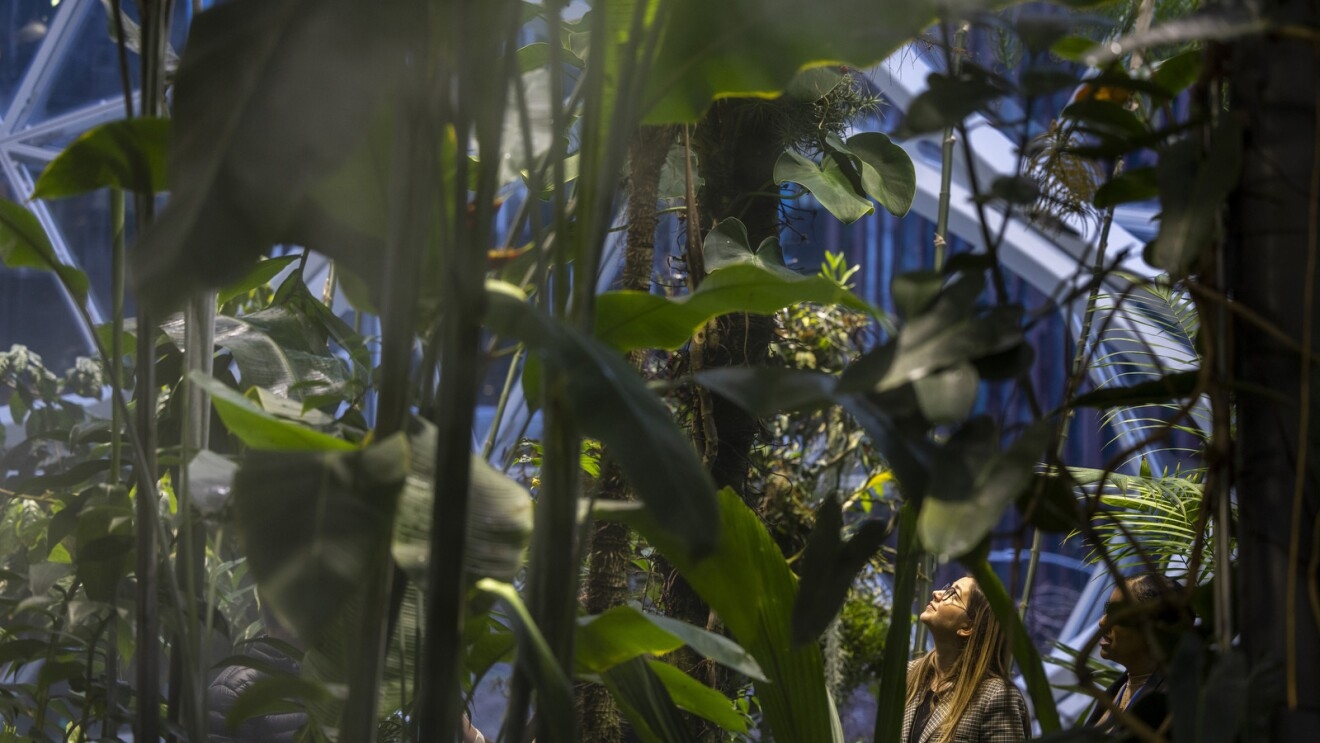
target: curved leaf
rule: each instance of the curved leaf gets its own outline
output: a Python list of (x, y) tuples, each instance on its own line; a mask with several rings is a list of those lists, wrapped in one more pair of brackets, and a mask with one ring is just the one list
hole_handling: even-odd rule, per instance
[(196, 289), (235, 281), (267, 247), (278, 242), (318, 245), (323, 235), (307, 234), (317, 225), (303, 218), (312, 187), (339, 165), (360, 144), (384, 97), (403, 68), (408, 35), (427, 25), (414, 20), (411, 3), (364, 4), (353, 0), (238, 0), (215, 6), (195, 19), (175, 84), (174, 137), (169, 159), (172, 199), (132, 253), (133, 276), (142, 301), (160, 311), (170, 309)]
[(253, 573), (279, 616), (303, 638), (313, 642), (337, 621), (365, 582), (378, 580), (384, 569), (378, 562), (386, 553), (395, 506), (406, 477), (408, 448), (403, 436), (394, 436), (364, 450), (315, 452), (250, 452), (235, 477), (233, 494), (237, 526)]
[(696, 382), (724, 397), (756, 417), (763, 418), (781, 412), (804, 411), (825, 407), (833, 402), (837, 379), (829, 374), (815, 371), (770, 367), (727, 367), (700, 371), (694, 377)]
[[(473, 455), (471, 461), (464, 561), (464, 570), (471, 582), (487, 577), (510, 583), (522, 568), (532, 529), (533, 505), (530, 495), (523, 486), (496, 469), (481, 457)], [(414, 418), (408, 434), (410, 447), (409, 470), (395, 522), (392, 552), (397, 564), (419, 585), (425, 585), (432, 531), (431, 524), (435, 491), (434, 459), (437, 445), (437, 433), (434, 424), (426, 420)]]
[(54, 272), (64, 287), (71, 292), (80, 305), (86, 303), (89, 285), (87, 277), (82, 271), (61, 262), (56, 255), (53, 246), (36, 216), (23, 206), (5, 199), (0, 199), (0, 263), (10, 268), (30, 268)]
[(916, 191), (915, 166), (905, 150), (892, 142), (888, 136), (879, 132), (862, 132), (847, 139), (846, 151), (858, 158), (862, 164), (861, 171), (861, 182), (866, 193), (894, 216), (902, 217), (910, 210)]
[(827, 154), (820, 165), (792, 150), (782, 153), (774, 166), (773, 177), (776, 183), (792, 182), (805, 188), (828, 211), (847, 225), (873, 212), (874, 208), (869, 200), (860, 194), (848, 174), (833, 157)]
[(601, 441), (618, 461), (656, 521), (693, 554), (706, 554), (714, 547), (720, 517), (714, 497), (714, 485), (687, 438), (678, 427), (664, 404), (619, 353), (541, 313), (526, 301), (515, 287), (501, 282), (488, 282), (488, 324), (502, 335), (515, 338), (564, 370), (573, 411), (584, 433)]
[(941, 131), (957, 125), (969, 116), (1003, 95), (1004, 91), (992, 84), (983, 76), (965, 73), (955, 79), (942, 74), (932, 73), (928, 79), (928, 88), (917, 96), (909, 105), (903, 122), (898, 133), (901, 138)]
[(747, 718), (740, 713), (732, 701), (718, 690), (709, 687), (673, 666), (662, 661), (650, 660), (647, 664), (666, 689), (676, 707), (707, 720), (728, 731), (745, 734), (748, 729)]
[(793, 278), (753, 265), (732, 265), (709, 274), (695, 292), (682, 298), (671, 299), (643, 292), (627, 291), (606, 292), (597, 298), (595, 335), (600, 340), (621, 351), (643, 348), (677, 349), (689, 340), (696, 330), (714, 317), (735, 312), (769, 314), (798, 302), (814, 302), (822, 304), (839, 304), (874, 315), (876, 310), (855, 295), (831, 281), (819, 276)]
[(815, 642), (797, 646), (792, 642), (792, 614), (797, 582), (779, 549), (757, 517), (730, 488), (719, 492), (722, 525), (716, 551), (700, 562), (686, 555), (681, 542), (661, 528), (648, 511), (619, 509), (602, 515), (626, 521), (666, 555), (697, 593), (717, 612), (731, 633), (757, 661), (769, 683), (755, 683), (765, 716), (776, 741), (839, 741), (834, 729), (836, 719), (826, 686), (820, 650)]
[(208, 393), (217, 412), (229, 431), (252, 449), (287, 451), (351, 451), (357, 448), (353, 443), (277, 417), (264, 409), (255, 402), (217, 380), (195, 370), (188, 375), (189, 383), (200, 387)]
[(48, 199), (72, 196), (105, 187), (114, 187), (145, 194), (153, 194), (166, 190), (165, 154), (171, 130), (170, 120), (166, 118), (143, 118), (139, 117), (106, 123), (85, 132), (60, 153), (42, 173), (35, 184), (33, 198)]
[(893, 524), (876, 519), (867, 520), (857, 528), (852, 538), (845, 543), (841, 540), (842, 518), (841, 506), (834, 498), (827, 498), (817, 511), (817, 521), (802, 557), (800, 589), (793, 609), (793, 638), (796, 643), (815, 641), (822, 634), (840, 610), (857, 575), (892, 532)]
[(680, 638), (647, 620), (643, 613), (629, 606), (618, 606), (598, 615), (580, 618), (575, 643), (576, 662), (580, 670), (595, 673), (604, 672), (630, 659), (645, 655), (664, 655), (684, 645)]
[(1232, 117), (1221, 117), (1213, 126), (1207, 151), (1203, 155), (1200, 137), (1186, 137), (1165, 148), (1160, 154), (1156, 175), (1163, 198), (1159, 232), (1154, 241), (1147, 246), (1145, 258), (1150, 264), (1166, 271), (1174, 278), (1182, 277), (1194, 269), (1196, 262), (1217, 229), (1219, 209), (1237, 182), (1242, 162), (1242, 126)]
[(1004, 511), (1026, 488), (1033, 480), (1037, 463), (1049, 439), (1048, 421), (1033, 425), (1005, 450), (999, 450), (999, 430), (984, 419), (977, 419), (970, 422), (952, 436), (944, 446), (938, 449), (927, 496), (923, 501), (918, 521), (918, 533), (925, 548), (942, 559), (962, 556), (977, 546), (999, 520)]
[(666, 685), (657, 674), (655, 666), (638, 657), (615, 666), (601, 676), (601, 680), (613, 697), (639, 737), (646, 743), (695, 743), (696, 739), (687, 728)]
[(766, 680), (763, 672), (747, 651), (726, 637), (676, 619), (643, 611), (633, 606), (618, 606), (594, 617), (581, 617), (575, 645), (579, 667), (591, 672), (601, 672), (638, 655), (664, 655), (685, 644), (704, 657), (719, 663), (755, 680)]
[[(346, 386), (349, 375), (342, 360), (330, 353), (322, 338), (319, 350), (313, 337), (314, 327), (303, 317), (282, 307), (274, 306), (240, 318), (220, 316), (215, 317), (215, 345), (227, 349), (233, 354), (244, 386), (264, 388), (281, 397), (301, 399), (303, 390), (320, 394), (342, 389)], [(185, 322), (183, 316), (176, 316), (161, 325), (161, 330), (182, 349), (185, 335)]]
[(259, 262), (240, 279), (222, 288), (218, 291), (216, 300), (218, 305), (224, 305), (234, 298), (266, 285), (275, 278), (285, 269), (302, 258), (298, 253), (274, 258), (264, 259)]

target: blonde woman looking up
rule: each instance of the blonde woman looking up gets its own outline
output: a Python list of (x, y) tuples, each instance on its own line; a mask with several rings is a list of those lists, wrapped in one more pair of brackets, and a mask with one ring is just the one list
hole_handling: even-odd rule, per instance
[(908, 665), (902, 743), (1001, 743), (1024, 740), (1029, 736), (1029, 722), (1024, 698), (1011, 680), (1007, 650), (1007, 638), (991, 612), (988, 601), (973, 578), (964, 577), (932, 593), (932, 599), (918, 618), (929, 628), (935, 649)]

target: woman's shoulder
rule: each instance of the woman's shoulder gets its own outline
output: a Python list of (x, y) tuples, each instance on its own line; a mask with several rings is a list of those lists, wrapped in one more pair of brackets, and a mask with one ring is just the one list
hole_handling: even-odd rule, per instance
[(987, 676), (981, 683), (978, 695), (983, 704), (1021, 703), (1025, 706), (1025, 701), (1020, 690), (1011, 680), (996, 676)]

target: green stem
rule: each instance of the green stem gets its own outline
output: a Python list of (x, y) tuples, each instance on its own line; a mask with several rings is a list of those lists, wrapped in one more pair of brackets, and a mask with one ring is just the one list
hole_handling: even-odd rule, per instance
[[(112, 243), (111, 288), (112, 306), (110, 356), (107, 360), (112, 387), (118, 391), (123, 386), (123, 352), (124, 304), (126, 276), (125, 265), (125, 235), (126, 205), (123, 191), (118, 188), (110, 188), (110, 208)], [(122, 430), (124, 423), (118, 406), (111, 406), (110, 468), (107, 483), (113, 488), (119, 484), (122, 474)]]
[(502, 423), (513, 385), (517, 379), (521, 366), (521, 362), (525, 354), (525, 347), (519, 346), (510, 362), (508, 373), (494, 412), (493, 418), (482, 449), (482, 457), (487, 460), (491, 457), (498, 432)]
[[(941, 176), (934, 247), (934, 270), (941, 271), (946, 261), (947, 251), (947, 234), (951, 195), (951, 186), (953, 170), (954, 146), (956, 136), (954, 126), (948, 126), (943, 133), (941, 159)], [(968, 28), (967, 24), (962, 24), (954, 36), (953, 47), (949, 56), (951, 74), (956, 75), (961, 67), (961, 55), (957, 52), (963, 45)]]
[(878, 743), (900, 743), (906, 684), (907, 654), (893, 650), (907, 648), (912, 618), (912, 606), (920, 551), (916, 540), (917, 503), (909, 502), (900, 507), (897, 550), (894, 562), (895, 581), (890, 625), (887, 632), (878, 688), (876, 722), (873, 739)]

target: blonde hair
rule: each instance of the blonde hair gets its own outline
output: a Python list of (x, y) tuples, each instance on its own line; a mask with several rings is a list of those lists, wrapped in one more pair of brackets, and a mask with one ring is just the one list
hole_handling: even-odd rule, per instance
[[(983, 682), (988, 678), (997, 677), (1011, 683), (1009, 648), (1008, 637), (994, 617), (988, 601), (973, 578), (970, 590), (965, 593), (966, 610), (970, 621), (971, 634), (963, 639), (961, 649), (944, 676), (952, 682), (950, 709), (934, 740), (943, 741), (952, 739), (952, 733), (974, 700)], [(935, 666), (934, 653), (927, 653), (913, 664), (907, 675), (905, 705), (911, 706), (919, 703), (925, 691), (939, 674)]]

